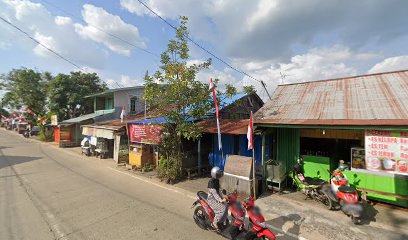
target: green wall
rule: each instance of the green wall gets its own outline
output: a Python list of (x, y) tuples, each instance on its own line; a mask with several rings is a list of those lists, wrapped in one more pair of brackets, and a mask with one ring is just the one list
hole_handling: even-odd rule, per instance
[[(350, 171), (346, 171), (345, 174), (348, 178), (351, 186), (358, 187), (384, 192), (408, 196), (408, 178), (403, 176), (394, 177), (370, 174)], [(404, 207), (408, 207), (408, 200), (401, 200), (394, 197), (381, 195), (377, 194), (368, 194), (368, 197), (375, 200), (386, 202)]]
[(286, 172), (291, 171), (293, 167), (297, 162), (300, 156), (300, 130), (298, 129), (279, 128), (277, 131), (277, 160), (285, 164), (286, 166)]
[(304, 175), (307, 177), (318, 178), (329, 182), (330, 180), (330, 175), (329, 171), (333, 170), (331, 166), (331, 161), (329, 157), (311, 156), (303, 156), (303, 161)]

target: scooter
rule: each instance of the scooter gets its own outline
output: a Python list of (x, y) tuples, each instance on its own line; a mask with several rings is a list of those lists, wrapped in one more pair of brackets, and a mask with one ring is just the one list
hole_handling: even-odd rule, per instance
[[(226, 224), (220, 226), (220, 229), (217, 233), (229, 239), (238, 240), (244, 240), (247, 232), (244, 228), (245, 212), (241, 205), (237, 200), (237, 193), (236, 191), (227, 195), (227, 200), (228, 208), (231, 214), (233, 220), (232, 225), (228, 219)], [(193, 217), (196, 224), (201, 228), (205, 230), (215, 230), (212, 226), (214, 219), (215, 213), (208, 204), (207, 201), (208, 194), (202, 191), (197, 192), (197, 197), (191, 208), (194, 208), (196, 205), (201, 204), (195, 209)]]
[[(220, 229), (217, 233), (226, 238), (234, 240), (275, 239), (275, 235), (266, 227), (265, 220), (260, 212), (259, 208), (255, 207), (253, 197), (248, 198), (243, 205), (247, 210), (249, 216), (249, 220), (253, 224), (246, 230), (244, 224), (245, 216), (245, 212), (241, 205), (237, 200), (237, 193), (236, 191), (227, 195), (227, 201), (229, 210), (231, 213), (231, 217), (232, 223), (228, 220), (226, 225), (220, 227)], [(207, 201), (207, 193), (200, 191), (197, 194), (197, 198), (191, 208), (194, 208), (197, 204), (201, 204), (195, 209), (193, 217), (197, 225), (204, 230), (214, 230), (211, 223), (214, 221), (214, 212), (208, 204)]]
[(255, 197), (251, 196), (245, 200), (243, 204), (243, 205), (247, 212), (249, 219), (249, 221), (248, 232), (246, 235), (246, 239), (270, 239), (268, 240), (276, 239), (276, 237), (272, 232), (267, 226), (265, 222), (265, 218), (263, 216), (259, 207), (255, 206)]
[(324, 191), (322, 191), (323, 187), (327, 185), (329, 183), (325, 181), (317, 178), (313, 178), (305, 177), (303, 174), (302, 164), (299, 163), (294, 165), (293, 169), (290, 174), (291, 175), (294, 182), (298, 189), (299, 190), (303, 192), (306, 196), (305, 200), (310, 199), (308, 198), (321, 202), (326, 206), (329, 206), (331, 200), (330, 199), (328, 195), (329, 194)]
[(23, 135), (25, 138), (29, 138), (30, 136), (30, 132), (28, 129), (24, 131)]
[(347, 176), (342, 173), (342, 169), (338, 168), (332, 172), (329, 171), (331, 175), (331, 183), (330, 188), (326, 188), (326, 192), (330, 198), (330, 204), (327, 209), (334, 209), (340, 207), (343, 212), (348, 216), (350, 216), (353, 223), (356, 224), (361, 224), (361, 217), (364, 209), (362, 204), (359, 200), (359, 196), (357, 192), (354, 188), (350, 187), (349, 182)]

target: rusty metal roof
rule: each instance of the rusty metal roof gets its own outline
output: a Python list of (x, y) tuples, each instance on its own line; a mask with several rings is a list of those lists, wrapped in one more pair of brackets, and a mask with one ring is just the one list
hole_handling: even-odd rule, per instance
[(272, 100), (268, 101), (255, 115), (256, 123), (285, 124), (308, 124), (337, 125), (341, 124), (352, 125), (407, 125), (408, 121), (408, 70), (374, 74), (318, 81), (283, 85), (279, 85), (275, 91)]
[[(248, 119), (244, 120), (238, 119), (240, 120), (232, 119), (221, 119), (220, 122), (220, 129), (221, 133), (226, 134), (235, 134), (233, 135), (245, 134), (247, 133)], [(217, 127), (216, 120), (214, 119), (206, 119), (208, 120), (204, 120), (197, 123), (198, 125), (204, 128), (204, 132), (209, 133), (217, 133)]]

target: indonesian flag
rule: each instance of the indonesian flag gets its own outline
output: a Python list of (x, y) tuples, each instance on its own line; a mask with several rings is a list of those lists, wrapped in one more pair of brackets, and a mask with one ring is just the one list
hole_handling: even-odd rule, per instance
[(124, 107), (123, 105), (122, 110), (120, 115), (121, 123), (123, 123), (123, 121), (125, 114), (125, 106)]
[(222, 149), (221, 134), (219, 120), (219, 111), (218, 102), (217, 100), (215, 86), (211, 78), (210, 81), (209, 89), (212, 90), (213, 97), (215, 105), (216, 111), (217, 131), (218, 129), (218, 142), (219, 150), (221, 150)]
[(248, 127), (247, 135), (248, 143), (248, 150), (249, 150), (254, 148), (254, 142), (253, 125), (253, 114), (251, 110), (250, 117)]

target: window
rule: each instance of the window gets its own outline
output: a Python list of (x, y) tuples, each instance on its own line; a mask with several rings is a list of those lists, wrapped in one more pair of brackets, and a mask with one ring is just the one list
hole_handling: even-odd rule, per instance
[(132, 97), (130, 100), (130, 112), (136, 112), (136, 109), (137, 97)]

